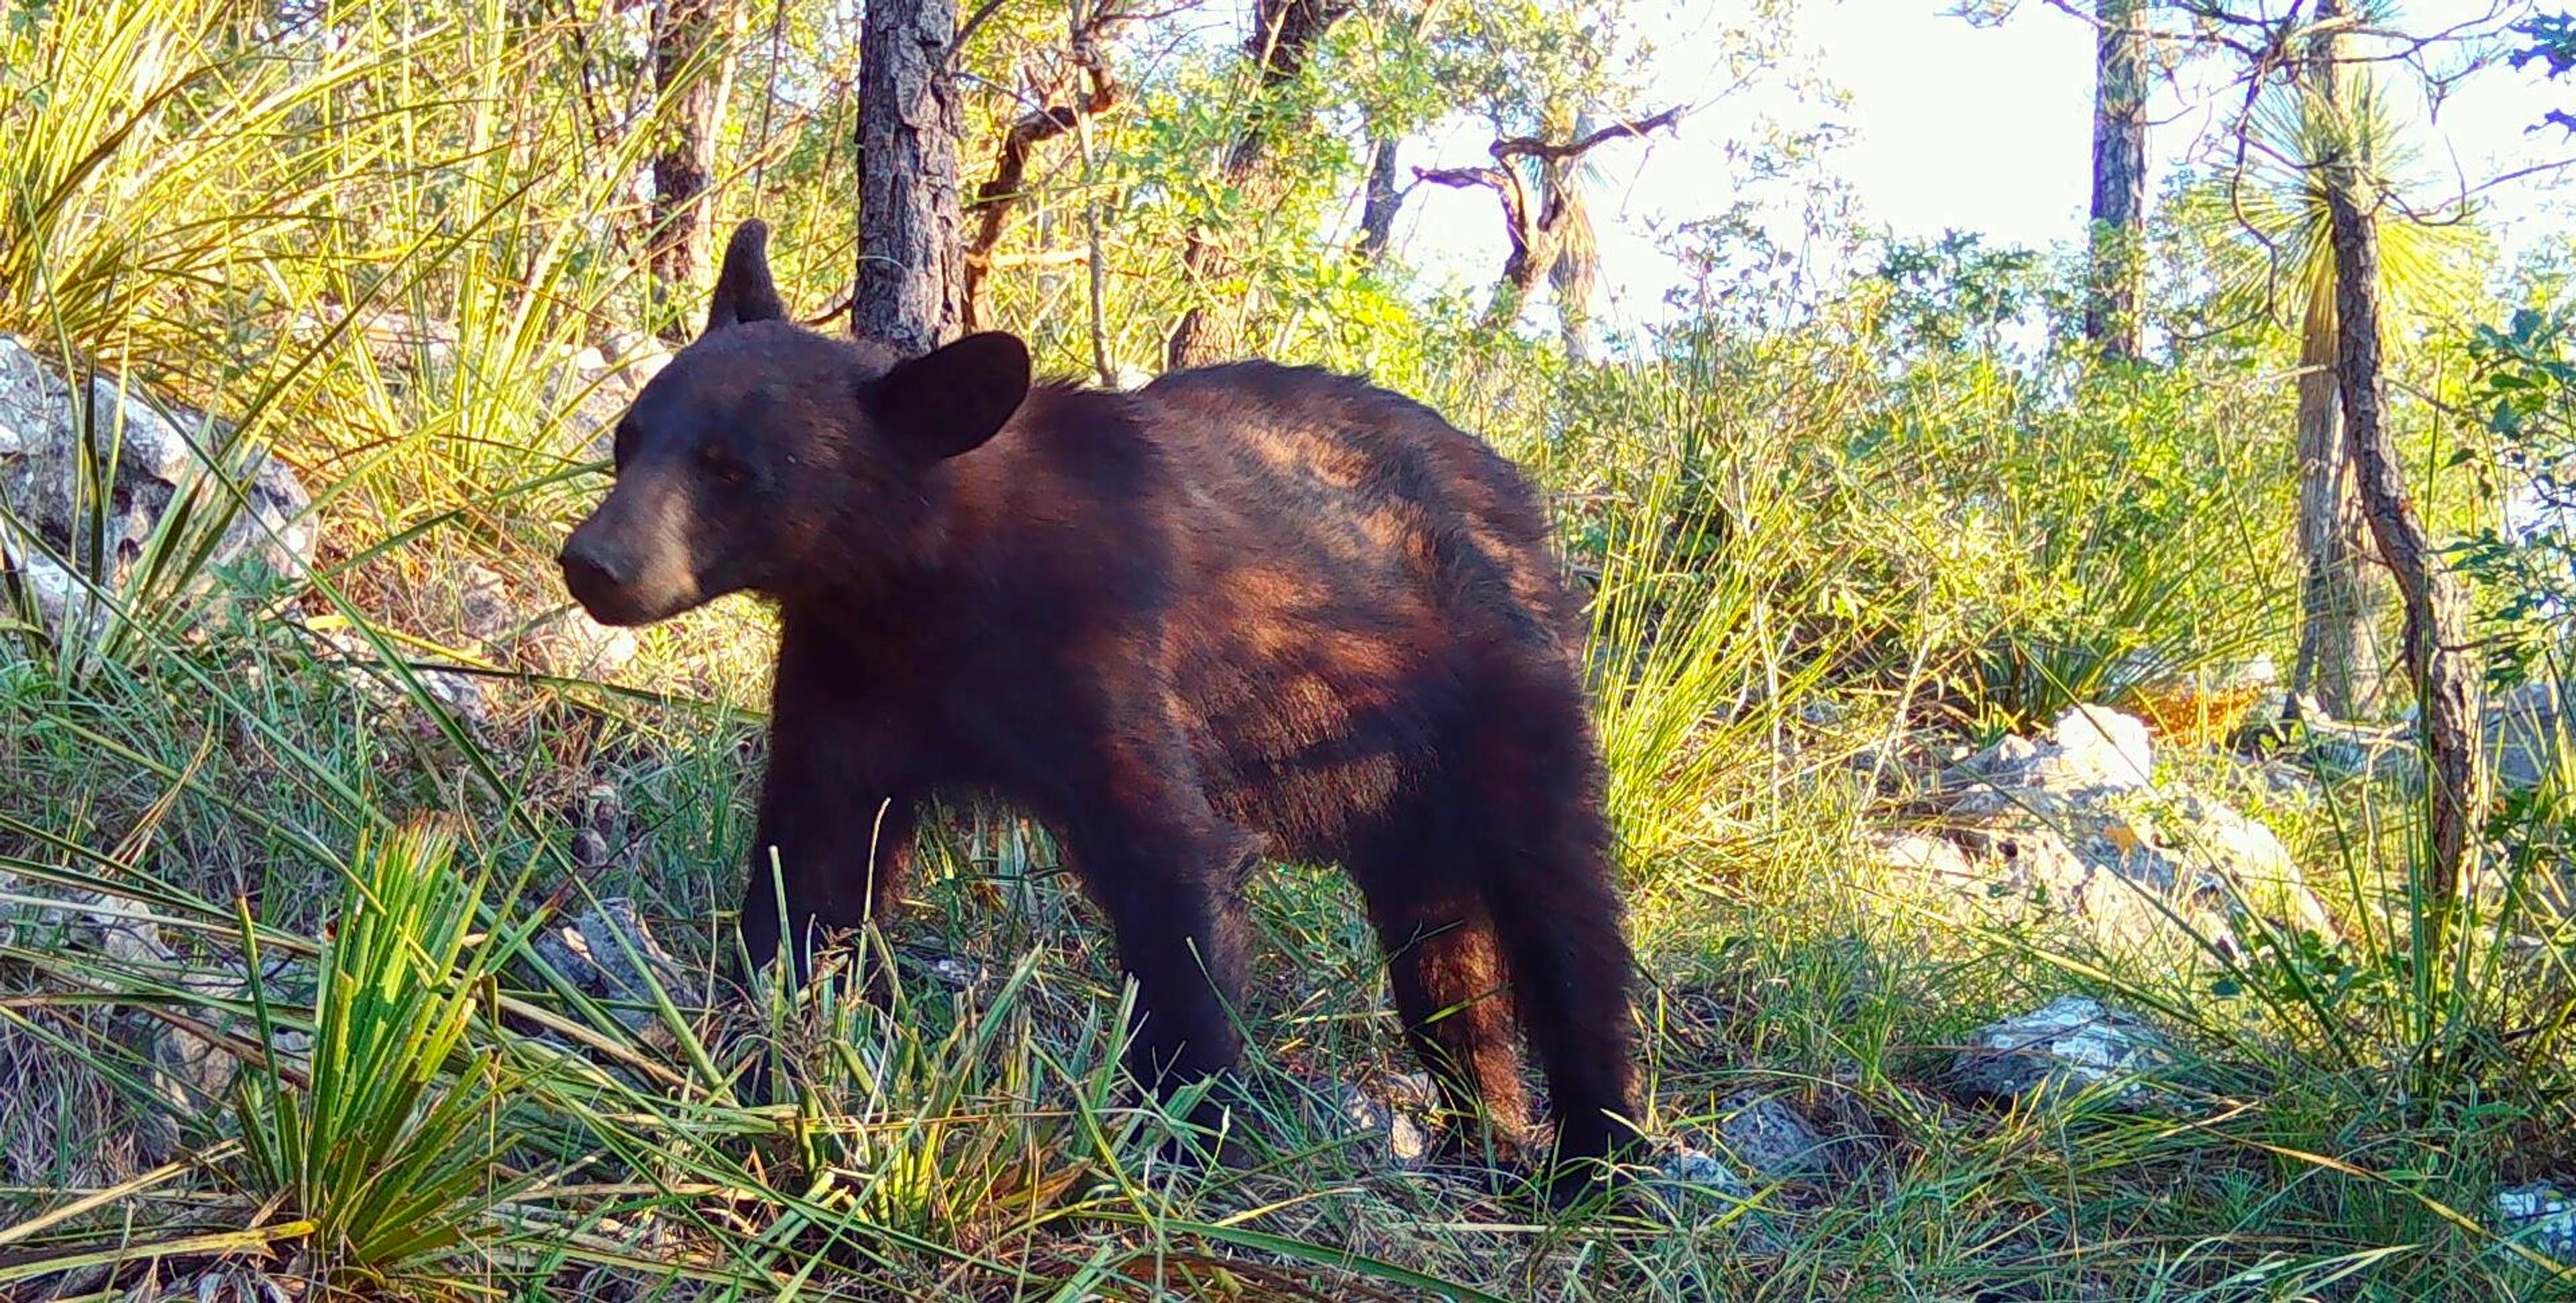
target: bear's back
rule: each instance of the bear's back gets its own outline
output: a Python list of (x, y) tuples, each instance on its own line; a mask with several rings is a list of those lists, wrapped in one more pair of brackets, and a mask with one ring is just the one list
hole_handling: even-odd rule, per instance
[(1575, 613), (1548, 545), (1548, 525), (1536, 494), (1513, 464), (1419, 403), (1346, 376), (1252, 361), (1172, 374), (1138, 392), (1148, 433), (1162, 464), (1179, 553), (1172, 632), (1174, 686), (1204, 726), (1204, 755), (1221, 807), (1298, 850), (1324, 854), (1349, 841), (1353, 820), (1387, 804), (1477, 705), (1476, 692), (1498, 672), (1570, 682)]
[(1348, 596), (1427, 606), (1471, 626), (1498, 619), (1519, 636), (1553, 639), (1570, 634), (1573, 612), (1549, 546), (1549, 527), (1537, 495), (1520, 470), (1479, 438), (1459, 430), (1423, 404), (1347, 375), (1263, 362), (1238, 362), (1167, 375), (1139, 392), (1155, 419), (1155, 443), (1187, 494), (1216, 508), (1218, 546), (1250, 543), (1280, 559), (1303, 559), (1308, 571), (1362, 586)]

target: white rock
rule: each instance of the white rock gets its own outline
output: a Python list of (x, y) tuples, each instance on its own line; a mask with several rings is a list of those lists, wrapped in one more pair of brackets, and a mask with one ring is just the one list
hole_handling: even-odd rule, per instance
[[(147, 1050), (154, 1088), (184, 1113), (220, 1109), (242, 1066), (238, 1052), (229, 1044), (200, 1035), (196, 1031), (173, 1024), (161, 1024)], [(253, 1019), (218, 1008), (217, 1002), (246, 1004), (253, 998), (247, 967), (236, 960), (231, 966), (181, 975), (178, 985), (205, 1001), (186, 1012), (226, 1037), (257, 1045), (260, 1033)], [(273, 958), (262, 967), (267, 1000), (283, 1003), (290, 998), (284, 988), (312, 981), (289, 961)], [(312, 1038), (304, 1033), (279, 1026), (266, 1048), (283, 1056), (290, 1064), (309, 1060)]]
[(415, 671), (425, 692), (461, 724), (472, 730), (480, 730), (489, 726), (493, 719), (489, 696), (482, 681), (476, 677), (448, 670), (429, 669)]
[(692, 1002), (693, 983), (687, 971), (655, 941), (630, 900), (613, 898), (601, 901), (569, 921), (560, 921), (537, 935), (532, 949), (557, 973), (594, 1000), (603, 1002), (623, 1025), (656, 1043), (667, 1034), (653, 996), (655, 986), (682, 1007)]
[(2153, 748), (2146, 726), (2139, 720), (2106, 707), (2079, 704), (2057, 719), (2046, 742), (2008, 736), (1967, 761), (1953, 775), (1952, 783), (1972, 789), (1958, 802), (1963, 813), (1998, 814), (2017, 809), (2046, 816), (2078, 800), (2149, 787), (2153, 768)]
[(77, 949), (98, 953), (129, 967), (155, 967), (171, 965), (175, 956), (159, 934), (158, 921), (146, 906), (96, 892), (31, 883), (0, 871), (0, 896), (14, 899), (0, 899), (0, 941), (16, 932), (18, 944), (46, 950)]
[(1966, 852), (1956, 841), (1920, 832), (1907, 831), (1882, 836), (1879, 841), (1879, 852), (1888, 865), (1930, 878), (1960, 881), (1973, 876), (1977, 870)]
[(1772, 1092), (1745, 1089), (1720, 1102), (1717, 1133), (1728, 1154), (1760, 1176), (1776, 1180), (1812, 1174), (1827, 1167), (1828, 1142), (1802, 1114)]
[(2576, 1200), (2548, 1182), (2539, 1181), (2499, 1192), (2494, 1199), (2500, 1232), (2558, 1261), (2576, 1263)]
[(604, 679), (613, 677), (633, 661), (641, 650), (637, 636), (631, 629), (602, 626), (589, 619), (578, 607), (567, 606), (537, 617), (524, 631), (517, 644), (521, 662), (537, 672), (564, 678)]
[(457, 604), (457, 627), (467, 637), (484, 644), (499, 644), (507, 640), (524, 621), (513, 601), (508, 585), (498, 572), (475, 562), (466, 562), (457, 567), (454, 576)]
[[(13, 569), (36, 578), (29, 581), (58, 591), (65, 587), (43, 576), (43, 549), (69, 559), (87, 555), (94, 544), (111, 571), (98, 577), (112, 585), (130, 569), (173, 504), (186, 499), (209, 520), (222, 522), (210, 552), (216, 566), (254, 559), (276, 574), (299, 579), (309, 565), (315, 540), (309, 498), (282, 460), (239, 446), (230, 427), (195, 412), (157, 405), (145, 394), (102, 373), (88, 379), (85, 417), (71, 385), (43, 358), (16, 339), (0, 335), (0, 427), (9, 431), (8, 447), (0, 452), (0, 497), (36, 539), (0, 539)], [(105, 465), (112, 457), (115, 469), (104, 504), (83, 504), (82, 463)], [(56, 621), (76, 606), (74, 598), (42, 598), (38, 604)], [(215, 479), (218, 465), (240, 492)]]
[(1686, 1146), (1676, 1145), (1661, 1157), (1657, 1167), (1667, 1179), (1678, 1184), (1712, 1190), (1732, 1200), (1741, 1201), (1752, 1197), (1754, 1190), (1738, 1173), (1719, 1158)]
[(2139, 1019), (2084, 996), (2063, 996), (2028, 1014), (1994, 1023), (1977, 1033), (1971, 1047), (1961, 1052), (1954, 1068), (1962, 1092), (1977, 1097), (2010, 1098), (2042, 1090), (2052, 1096), (2113, 1082), (2116, 1098), (2131, 1103), (2148, 1093), (2148, 1080), (2171, 1068), (2174, 1060), (2170, 1047), (2160, 1034)]
[(2103, 706), (2077, 705), (2064, 712), (2052, 727), (2052, 741), (2058, 750), (2060, 763), (2071, 773), (2107, 787), (2132, 789), (2146, 786), (2152, 778), (2154, 754), (2148, 726), (2133, 716)]
[(1947, 818), (1931, 828), (1882, 834), (1876, 845), (1890, 876), (1919, 888), (1910, 895), (1983, 922), (2054, 921), (2122, 952), (2153, 948), (2191, 955), (2193, 963), (2242, 952), (2249, 923), (2333, 936), (2333, 919), (2305, 885), (2301, 869), (2273, 831), (2224, 803), (2183, 786), (2159, 788), (2145, 781), (2155, 758), (2142, 723), (2096, 706), (2069, 710), (2043, 742), (2009, 736), (1953, 768), (1942, 783), (1948, 794)]
[(2485, 718), (2485, 744), (2493, 760), (2493, 771), (2497, 785), (2510, 791), (2538, 786), (2560, 767), (2566, 756), (2576, 756), (2576, 716), (2567, 710), (2568, 687), (2553, 682), (2535, 681), (2520, 684), (2495, 695), (2488, 703)]
[(555, 445), (567, 455), (586, 460), (607, 459), (615, 425), (649, 381), (672, 360), (673, 354), (660, 339), (643, 332), (612, 332), (598, 346), (575, 353), (549, 386), (549, 399), (564, 412)]
[(1355, 1086), (1342, 1086), (1338, 1093), (1337, 1104), (1342, 1117), (1353, 1129), (1374, 1134), (1385, 1149), (1386, 1154), (1401, 1164), (1419, 1163), (1429, 1151), (1429, 1136), (1419, 1121), (1407, 1113), (1371, 1097)]
[[(37, 620), (47, 629), (62, 632), (77, 610), (89, 610), (90, 595), (77, 576), (42, 555), (9, 547), (6, 537), (0, 535), (0, 571), (31, 600)], [(0, 616), (11, 614), (9, 608), (0, 605)]]

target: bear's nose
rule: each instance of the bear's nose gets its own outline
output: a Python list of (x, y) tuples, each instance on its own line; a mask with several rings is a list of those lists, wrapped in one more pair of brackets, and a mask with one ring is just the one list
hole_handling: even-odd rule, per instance
[(577, 593), (605, 588), (623, 588), (631, 582), (630, 569), (617, 558), (592, 545), (577, 533), (564, 547), (558, 557), (567, 585)]

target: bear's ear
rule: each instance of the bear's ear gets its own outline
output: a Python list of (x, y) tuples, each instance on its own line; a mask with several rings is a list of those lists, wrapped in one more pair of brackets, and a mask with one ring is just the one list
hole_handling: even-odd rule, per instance
[(1022, 405), (1031, 383), (1031, 361), (1024, 342), (1003, 331), (968, 335), (927, 355), (902, 363), (867, 386), (865, 400), (871, 413), (895, 441), (931, 461), (952, 457), (976, 448), (997, 433)]
[(739, 224), (729, 242), (710, 303), (706, 333), (731, 325), (781, 318), (785, 310), (776, 290), (766, 258), (766, 224), (754, 218)]

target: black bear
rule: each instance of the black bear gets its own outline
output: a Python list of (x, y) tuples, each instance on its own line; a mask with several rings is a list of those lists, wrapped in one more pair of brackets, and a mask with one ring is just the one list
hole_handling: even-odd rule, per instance
[(1628, 950), (1610, 868), (1601, 769), (1580, 683), (1578, 611), (1558, 572), (1535, 491), (1503, 457), (1415, 402), (1347, 377), (1253, 361), (1172, 374), (1129, 394), (1033, 383), (1022, 342), (978, 333), (919, 357), (805, 330), (784, 319), (757, 221), (731, 239), (704, 332), (645, 387), (614, 432), (615, 487), (562, 548), (567, 588), (602, 623), (646, 624), (738, 590), (767, 595), (781, 615), (768, 763), (740, 928), (754, 965), (766, 965), (785, 936), (801, 973), (817, 931), (885, 917), (904, 889), (918, 801), (949, 789), (997, 797), (1043, 821), (1114, 930), (1121, 964), (1139, 988), (1129, 1067), (1158, 1092), (1230, 1068), (1240, 1051), (1229, 1009), (1244, 969), (1243, 878), (1265, 853), (1343, 865), (1365, 896), (1408, 1034), (1458, 1110), (1480, 1106), (1507, 1148), (1527, 1135), (1512, 1014), (1544, 1071), (1559, 1156), (1608, 1157), (1635, 1140)]

